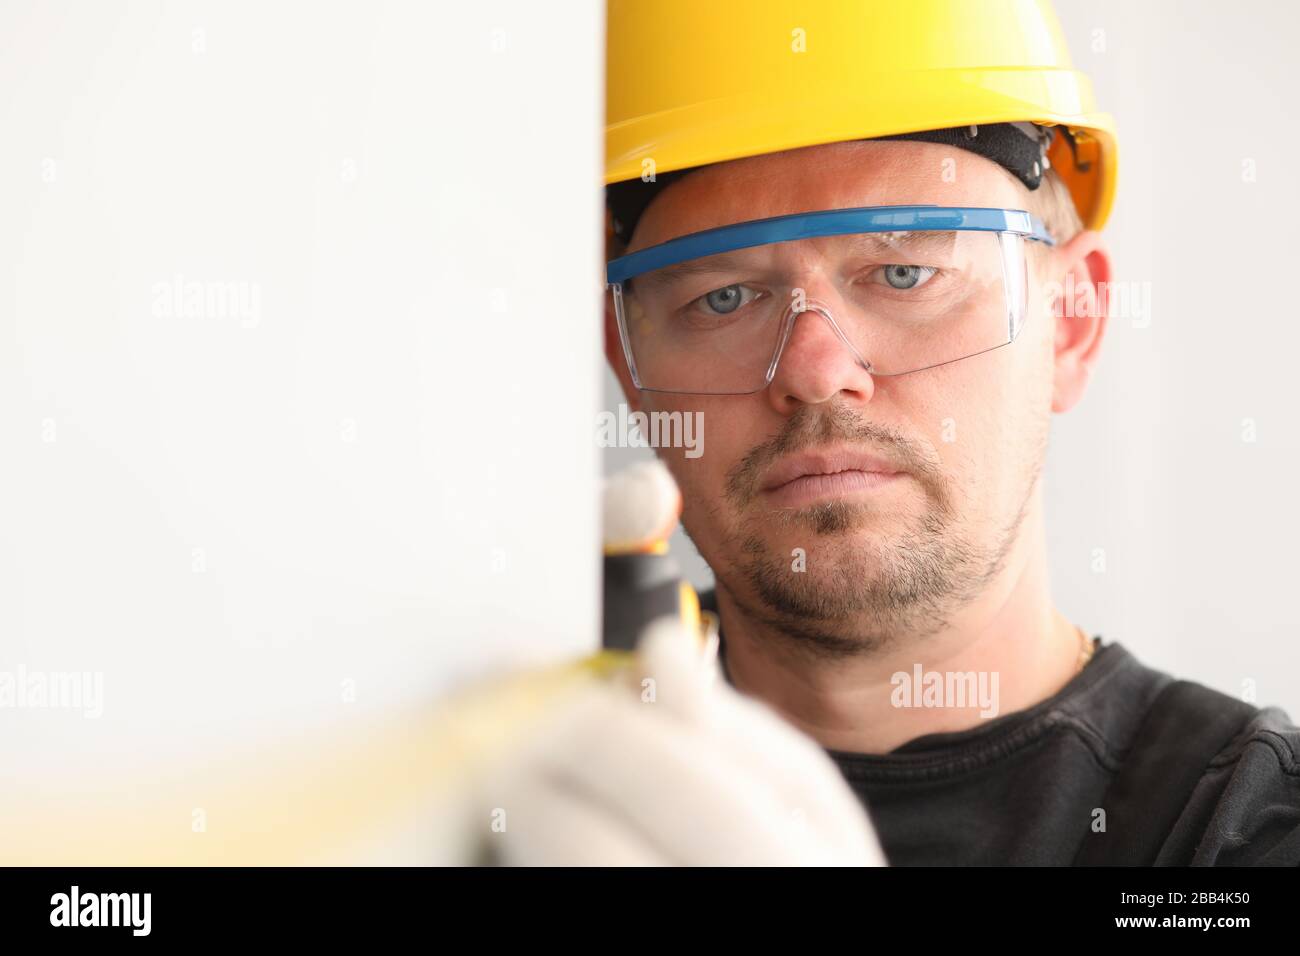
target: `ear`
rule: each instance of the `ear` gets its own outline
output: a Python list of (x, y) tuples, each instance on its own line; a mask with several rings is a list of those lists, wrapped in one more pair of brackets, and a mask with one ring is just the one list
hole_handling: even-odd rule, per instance
[(1109, 291), (1112, 275), (1111, 259), (1100, 234), (1094, 231), (1084, 231), (1053, 251), (1049, 277), (1051, 316), (1055, 322), (1053, 412), (1067, 412), (1081, 399), (1098, 358), (1109, 314)]
[(640, 411), (641, 401), (640, 392), (633, 382), (626, 360), (619, 332), (612, 291), (605, 289), (604, 323), (604, 346), (606, 358), (619, 381), (631, 411)]

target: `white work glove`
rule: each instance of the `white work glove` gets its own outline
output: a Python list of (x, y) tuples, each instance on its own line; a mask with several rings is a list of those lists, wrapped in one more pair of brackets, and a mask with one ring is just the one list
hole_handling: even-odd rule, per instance
[(508, 865), (887, 865), (866, 813), (825, 751), (765, 704), (739, 694), (722, 679), (715, 657), (699, 654), (678, 623), (667, 620), (649, 628), (637, 647), (637, 664), (623, 681), (592, 681), (535, 727), (529, 741), (489, 783), (483, 797), (499, 810), (500, 827), (488, 837), (496, 862)]

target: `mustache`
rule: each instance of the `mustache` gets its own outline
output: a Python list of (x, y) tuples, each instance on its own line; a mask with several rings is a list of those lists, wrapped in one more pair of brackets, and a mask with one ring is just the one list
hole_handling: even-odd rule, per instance
[(864, 420), (842, 402), (825, 406), (805, 406), (790, 417), (775, 436), (751, 449), (727, 473), (726, 496), (739, 507), (748, 506), (758, 495), (763, 474), (777, 460), (792, 453), (832, 444), (857, 444), (865, 446), (891, 463), (897, 470), (910, 473), (941, 501), (945, 500), (945, 487), (939, 466), (926, 455), (923, 448), (892, 428)]

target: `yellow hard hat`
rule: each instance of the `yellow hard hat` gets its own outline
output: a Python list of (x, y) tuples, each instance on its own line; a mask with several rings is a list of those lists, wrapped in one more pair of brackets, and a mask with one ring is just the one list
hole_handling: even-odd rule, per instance
[(1101, 229), (1112, 207), (1116, 178), (1116, 143), (1112, 116), (1097, 111), (1088, 77), (1072, 68), (1064, 38), (1048, 0), (748, 0), (744, 4), (706, 0), (609, 0), (607, 14), (606, 185), (642, 178), (647, 169), (659, 173), (806, 146), (982, 124), (1025, 122), (1066, 129), (1068, 136), (1053, 136), (1047, 158), (1069, 188), (1085, 228)]

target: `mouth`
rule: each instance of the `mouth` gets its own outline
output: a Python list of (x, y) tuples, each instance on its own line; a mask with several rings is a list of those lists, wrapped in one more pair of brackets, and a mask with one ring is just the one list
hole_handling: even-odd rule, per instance
[(906, 474), (883, 458), (858, 450), (844, 448), (795, 455), (778, 461), (770, 470), (762, 483), (761, 491), (771, 504), (781, 507), (797, 507), (825, 499), (877, 492), (900, 481)]

